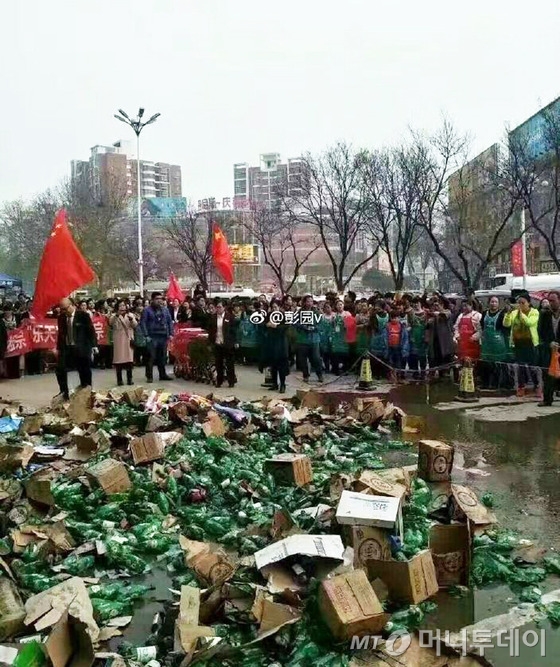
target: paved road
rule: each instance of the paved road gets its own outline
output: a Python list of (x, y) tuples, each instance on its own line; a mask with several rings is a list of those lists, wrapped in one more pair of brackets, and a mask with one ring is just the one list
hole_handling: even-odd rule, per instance
[[(260, 386), (265, 378), (255, 367), (236, 367), (238, 382), (234, 389), (223, 387), (219, 389), (209, 384), (191, 382), (180, 379), (175, 379), (169, 382), (158, 382), (156, 379), (152, 385), (146, 384), (142, 369), (135, 369), (134, 376), (136, 386), (143, 386), (156, 389), (163, 388), (173, 393), (188, 392), (205, 395), (212, 393), (218, 397), (235, 396), (243, 400), (255, 400), (264, 395), (280, 396), (277, 392), (273, 392)], [(0, 380), (0, 399), (8, 399), (18, 401), (37, 407), (47, 406), (58, 391), (55, 375), (51, 373), (40, 375), (27, 376), (19, 380)], [(116, 387), (116, 380), (114, 370), (93, 370), (93, 381), (94, 389), (103, 392)], [(298, 388), (308, 386), (318, 386), (316, 382), (311, 381), (310, 385), (303, 385), (300, 373), (292, 373), (287, 380), (287, 390), (285, 397), (293, 396)], [(71, 389), (77, 385), (78, 381), (76, 372), (69, 375)], [(167, 370), (171, 373), (171, 367)]]

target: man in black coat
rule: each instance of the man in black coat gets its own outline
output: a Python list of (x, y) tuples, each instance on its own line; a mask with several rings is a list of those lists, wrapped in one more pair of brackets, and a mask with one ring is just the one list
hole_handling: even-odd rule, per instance
[(65, 400), (69, 398), (68, 377), (68, 371), (74, 369), (78, 371), (81, 388), (92, 385), (92, 373), (91, 368), (93, 355), (97, 350), (97, 340), (91, 317), (87, 311), (77, 310), (72, 299), (62, 299), (60, 303), (61, 313), (58, 319), (58, 338), (57, 342), (58, 360), (56, 374), (61, 394)]
[(543, 401), (538, 405), (544, 407), (552, 405), (555, 391), (558, 387), (558, 379), (551, 377), (548, 373), (548, 368), (550, 365), (552, 349), (560, 347), (560, 293), (556, 291), (551, 291), (548, 296), (550, 304), (550, 310), (540, 312), (538, 328), (540, 347), (540, 364), (544, 377), (544, 382)]
[(221, 387), (224, 380), (224, 365), (229, 387), (234, 387), (236, 380), (234, 362), (234, 353), (236, 346), (236, 322), (234, 316), (226, 312), (223, 302), (216, 302), (216, 314), (209, 316), (208, 325), (209, 342), (213, 345), (215, 358), (217, 381), (217, 387)]

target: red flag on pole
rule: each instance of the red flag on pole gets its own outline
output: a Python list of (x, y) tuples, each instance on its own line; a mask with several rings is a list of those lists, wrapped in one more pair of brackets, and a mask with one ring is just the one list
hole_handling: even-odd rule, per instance
[(226, 239), (222, 231), (218, 225), (214, 224), (213, 226), (212, 247), (212, 258), (216, 269), (225, 282), (229, 284), (233, 284), (233, 263), (230, 249)]
[(32, 311), (34, 317), (43, 317), (52, 306), (75, 290), (92, 281), (96, 276), (76, 245), (67, 224), (67, 215), (65, 209), (61, 209), (56, 214), (51, 233), (46, 243), (42, 257), (36, 282)]
[(178, 299), (182, 304), (185, 299), (183, 292), (180, 287), (179, 283), (173, 273), (170, 273), (169, 284), (166, 295), (168, 300)]
[(512, 273), (514, 277), (518, 277), (523, 276), (524, 270), (523, 245), (522, 240), (519, 240), (513, 244), (511, 248), (511, 261)]

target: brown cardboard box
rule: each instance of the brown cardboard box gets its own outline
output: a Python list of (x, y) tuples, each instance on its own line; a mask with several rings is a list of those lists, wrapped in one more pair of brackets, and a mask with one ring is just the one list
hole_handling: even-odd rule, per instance
[(390, 531), (381, 528), (370, 526), (344, 526), (345, 531), (354, 550), (354, 566), (357, 568), (365, 568), (367, 560), (391, 560), (391, 549), (389, 535)]
[(29, 477), (24, 484), (27, 497), (42, 505), (53, 506), (55, 505), (55, 501), (51, 491), (52, 474), (48, 471), (40, 470)]
[(428, 514), (436, 517), (444, 517), (447, 521), (448, 513), (448, 507), (451, 496), (451, 482), (440, 482), (438, 483), (428, 483), (428, 486), (431, 492), (431, 499), (428, 508)]
[(200, 589), (189, 586), (182, 586), (181, 591), (179, 616), (176, 621), (175, 632), (175, 650), (182, 650), (188, 654), (196, 648), (199, 637), (207, 637), (214, 636), (215, 632), (212, 628), (199, 625), (200, 603)]
[(432, 554), (438, 583), (441, 589), (457, 585), (468, 586), (470, 566), (471, 542), (469, 524), (433, 525), (430, 532), (429, 545)]
[(497, 523), (496, 515), (480, 503), (476, 495), (470, 488), (461, 485), (453, 484), (451, 486), (450, 512), (452, 520), (463, 521), (467, 519), (477, 526), (483, 526)]
[(364, 470), (353, 483), (353, 490), (360, 492), (370, 492), (376, 495), (397, 497), (401, 498), (407, 493), (407, 487), (403, 484), (395, 483), (383, 478), (375, 472), (370, 470)]
[(277, 483), (282, 484), (294, 484), (299, 487), (303, 486), (312, 482), (313, 476), (310, 459), (306, 456), (301, 454), (283, 453), (265, 461), (265, 470), (273, 475)]
[(323, 581), (320, 587), (318, 601), (320, 611), (325, 622), (337, 640), (346, 640), (355, 635), (366, 634), (380, 634), (390, 616), (384, 613), (383, 608), (376, 595), (363, 570), (357, 570)]
[(135, 438), (130, 444), (130, 448), (135, 465), (150, 462), (163, 458), (165, 447), (165, 443), (159, 433), (149, 433), (139, 438)]
[(44, 645), (44, 649), (54, 667), (91, 667), (95, 658), (91, 639), (87, 633), (84, 624), (77, 619), (65, 612), (52, 629)]
[(131, 482), (126, 468), (124, 464), (111, 458), (103, 460), (87, 469), (87, 474), (96, 480), (99, 485), (108, 495), (112, 494), (125, 492), (131, 488)]
[(26, 612), (19, 594), (13, 582), (5, 577), (0, 577), (0, 642), (12, 636), (21, 629), (26, 616)]
[(453, 465), (454, 451), (453, 446), (447, 444), (439, 441), (431, 440), (420, 440), (418, 444), (419, 451), (418, 468), (418, 477), (430, 482), (441, 482), (450, 480)]
[(179, 537), (181, 547), (185, 553), (185, 561), (188, 566), (194, 570), (199, 577), (205, 581), (208, 585), (221, 584), (233, 576), (237, 567), (230, 561), (226, 553), (218, 546), (203, 542), (191, 540), (182, 536)]
[(385, 583), (389, 590), (389, 596), (391, 600), (407, 602), (411, 604), (417, 604), (436, 594), (438, 590), (438, 586), (435, 568), (431, 553), (428, 549), (420, 552), (409, 561), (392, 561), (370, 560), (366, 563), (369, 580), (379, 578)]
[(208, 412), (206, 419), (202, 424), (202, 429), (206, 436), (206, 437), (215, 436), (217, 437), (224, 436), (227, 430), (226, 425), (218, 413), (213, 410)]

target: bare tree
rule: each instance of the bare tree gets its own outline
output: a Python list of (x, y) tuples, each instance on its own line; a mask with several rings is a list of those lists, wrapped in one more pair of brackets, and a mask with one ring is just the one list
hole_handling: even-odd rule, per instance
[(356, 251), (359, 244), (365, 249), (367, 215), (367, 194), (364, 187), (361, 165), (363, 156), (346, 143), (338, 143), (318, 156), (306, 155), (303, 159), (302, 172), (298, 187), (284, 185), (281, 192), (282, 209), (296, 223), (306, 223), (317, 230), (321, 246), (328, 258), (337, 289), (342, 291), (358, 271), (376, 256), (377, 247)]
[(435, 253), (441, 257), (450, 273), (465, 292), (478, 288), (491, 263), (500, 255), (509, 249), (520, 237), (520, 232), (514, 223), (514, 215), (519, 199), (511, 172), (509, 156), (495, 145), (470, 162), (466, 159), (468, 139), (461, 134), (446, 120), (438, 133), (427, 138), (415, 133), (412, 148), (421, 170), (418, 195), (420, 204), (419, 213), (420, 222), (432, 242)]
[(7, 272), (31, 282), (36, 276), (46, 240), (51, 230), (56, 211), (60, 208), (61, 203), (56, 193), (48, 190), (27, 203), (21, 200), (6, 203), (0, 211), (0, 245), (4, 255), (2, 263)]
[(82, 183), (69, 181), (61, 186), (61, 195), (69, 214), (69, 220), (75, 237), (97, 276), (97, 285), (99, 292), (103, 293), (127, 273), (123, 262), (121, 241), (123, 228), (128, 218), (128, 198), (126, 186), (120, 179), (109, 177), (106, 181), (102, 199), (98, 198), (92, 188)]
[(403, 287), (407, 262), (413, 247), (420, 237), (421, 227), (419, 218), (421, 203), (418, 194), (421, 188), (422, 166), (411, 146), (403, 145), (386, 151), (365, 153), (362, 167), (364, 182), (368, 198), (368, 218), (367, 229), (375, 244), (386, 253), (395, 289), (399, 290)]
[(542, 112), (542, 125), (540, 137), (535, 137), (534, 132), (515, 131), (509, 134), (509, 148), (512, 176), (516, 186), (521, 205), (526, 216), (526, 226), (534, 229), (545, 242), (548, 253), (556, 268), (560, 271), (560, 116), (560, 105), (557, 103)]
[(210, 210), (197, 211), (190, 209), (185, 215), (172, 218), (162, 229), (162, 234), (172, 246), (176, 248), (186, 260), (188, 266), (205, 289), (208, 289), (213, 272), (212, 249), (212, 229), (213, 223), (217, 223), (226, 234), (229, 223), (226, 213), (210, 209)]
[(282, 295), (290, 292), (299, 277), (302, 268), (321, 244), (320, 239), (312, 238), (307, 234), (302, 234), (308, 226), (297, 222), (294, 217), (282, 212), (278, 207), (271, 207), (254, 203), (251, 207), (251, 214), (245, 218), (243, 224), (247, 231), (255, 240), (261, 248), (264, 263), (271, 269)]

